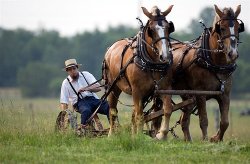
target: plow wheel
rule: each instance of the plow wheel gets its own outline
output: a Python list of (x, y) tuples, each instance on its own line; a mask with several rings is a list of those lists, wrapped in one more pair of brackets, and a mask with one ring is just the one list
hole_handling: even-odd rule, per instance
[(58, 131), (65, 131), (69, 128), (70, 120), (69, 122), (69, 117), (66, 111), (61, 111), (58, 115), (56, 121), (55, 130)]
[(87, 126), (83, 128), (81, 125), (82, 124), (77, 124), (77, 120), (76, 113), (68, 110), (67, 111), (63, 111), (59, 112), (59, 113), (56, 120), (55, 130), (58, 132), (65, 132), (71, 129), (72, 130), (74, 131), (77, 136), (82, 137), (97, 137), (105, 135), (109, 134), (108, 133), (109, 129), (104, 129), (102, 124), (98, 116), (96, 114), (93, 119)]

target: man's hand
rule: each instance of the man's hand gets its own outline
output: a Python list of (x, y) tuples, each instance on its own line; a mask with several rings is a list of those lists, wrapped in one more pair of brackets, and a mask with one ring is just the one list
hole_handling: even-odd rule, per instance
[(88, 87), (84, 87), (82, 88), (81, 88), (77, 91), (80, 92), (88, 91), (88, 89), (87, 91)]
[(68, 104), (62, 103), (61, 104), (61, 110), (65, 110), (68, 109)]

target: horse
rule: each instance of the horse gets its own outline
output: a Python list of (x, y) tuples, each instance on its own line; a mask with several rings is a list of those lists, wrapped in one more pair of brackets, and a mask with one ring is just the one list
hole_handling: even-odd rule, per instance
[[(170, 51), (171, 47), (169, 38), (169, 34), (174, 31), (174, 25), (172, 22), (168, 22), (165, 17), (171, 12), (173, 5), (163, 12), (156, 6), (153, 7), (150, 12), (144, 7), (142, 7), (143, 13), (148, 17), (148, 21), (146, 25), (141, 27), (141, 29), (134, 39), (123, 39), (115, 42), (107, 51), (104, 58), (103, 71), (104, 79), (105, 83), (109, 85), (111, 92), (108, 96), (108, 100), (110, 108), (110, 127), (109, 136), (113, 134), (117, 129), (119, 125), (118, 118), (117, 102), (121, 91), (132, 96), (134, 106), (132, 114), (132, 135), (135, 134), (141, 133), (143, 129), (144, 121), (143, 109), (145, 105), (145, 100), (153, 93), (155, 88), (167, 89), (171, 89), (172, 70), (171, 68), (173, 60), (172, 54)], [(161, 95), (163, 96), (159, 96), (163, 102), (164, 117), (159, 131), (155, 138), (160, 140), (166, 138), (168, 131), (170, 118), (172, 111), (171, 96)]]
[[(237, 18), (241, 10), (241, 5), (237, 6), (235, 13), (232, 8), (225, 8), (221, 10), (214, 4), (215, 11), (215, 15), (212, 27), (210, 28), (205, 28), (203, 33), (195, 42), (188, 44), (180, 43), (172, 44), (173, 50), (173, 83), (172, 88), (180, 90), (194, 90), (221, 91), (222, 94), (218, 95), (194, 95), (196, 102), (196, 106), (198, 109), (199, 120), (202, 133), (202, 140), (208, 140), (207, 132), (208, 122), (206, 108), (206, 100), (213, 98), (218, 101), (221, 116), (219, 129), (215, 135), (211, 137), (210, 141), (215, 142), (222, 141), (225, 132), (229, 125), (228, 115), (230, 103), (230, 95), (232, 84), (232, 74), (236, 68), (236, 60), (239, 56), (238, 49), (239, 37), (239, 33), (244, 31), (244, 25), (242, 21)], [(189, 130), (190, 118), (194, 104), (185, 108), (180, 120), (184, 136), (184, 140), (188, 141), (192, 140)], [(193, 96), (191, 95), (181, 95), (182, 99), (185, 100)]]

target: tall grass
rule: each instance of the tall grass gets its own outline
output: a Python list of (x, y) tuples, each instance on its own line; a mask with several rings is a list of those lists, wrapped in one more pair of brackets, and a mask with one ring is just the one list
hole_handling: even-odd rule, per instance
[[(194, 141), (190, 143), (182, 141), (182, 133), (179, 125), (175, 130), (181, 139), (176, 139), (170, 134), (168, 134), (168, 140), (164, 141), (157, 141), (143, 134), (135, 136), (131, 136), (129, 131), (131, 116), (131, 108), (119, 105), (119, 109), (120, 122), (122, 126), (121, 130), (115, 135), (109, 138), (105, 136), (96, 138), (84, 138), (78, 137), (70, 130), (64, 133), (56, 133), (54, 129), (56, 117), (59, 111), (58, 99), (24, 99), (20, 98), (16, 99), (11, 98), (5, 99), (1, 96), (0, 107), (0, 163), (140, 163), (205, 163), (250, 163), (250, 131), (248, 127), (250, 123), (249, 117), (240, 117), (239, 112), (249, 107), (250, 102), (246, 101), (236, 101), (231, 103), (231, 109), (230, 126), (226, 132), (224, 142), (215, 144), (207, 141), (200, 141), (201, 133), (198, 122), (198, 118), (192, 115), (191, 125), (190, 129), (193, 136)], [(210, 101), (208, 106), (209, 126), (208, 132), (210, 136), (215, 133), (213, 109), (217, 108), (216, 102)], [(179, 112), (175, 112), (171, 118), (171, 125), (172, 127), (179, 118)], [(131, 100), (126, 96), (121, 100), (128, 104), (132, 104)], [(107, 128), (108, 123), (105, 117), (101, 117), (102, 121)]]

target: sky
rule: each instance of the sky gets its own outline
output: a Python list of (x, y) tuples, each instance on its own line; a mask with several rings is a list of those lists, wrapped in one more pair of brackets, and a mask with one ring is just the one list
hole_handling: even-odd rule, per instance
[(24, 29), (35, 31), (43, 28), (49, 30), (56, 30), (63, 36), (72, 36), (78, 33), (81, 33), (85, 31), (92, 31), (97, 28), (102, 31), (111, 26), (116, 26), (121, 24), (125, 25), (129, 25), (133, 27), (139, 27), (136, 17), (140, 17), (145, 24), (148, 18), (142, 13), (141, 6), (146, 7), (149, 11), (155, 5), (159, 7), (163, 11), (167, 9), (170, 5), (174, 5), (171, 13), (167, 16), (167, 20), (174, 22), (175, 28), (177, 31), (185, 29), (192, 19), (199, 19), (198, 17), (202, 9), (209, 6), (211, 7), (215, 4), (221, 9), (225, 7), (232, 7), (235, 12), (237, 5), (241, 5), (241, 12), (238, 18), (242, 19), (249, 32), (250, 20), (250, 0), (0, 0), (0, 27), (7, 29), (26, 28)]

